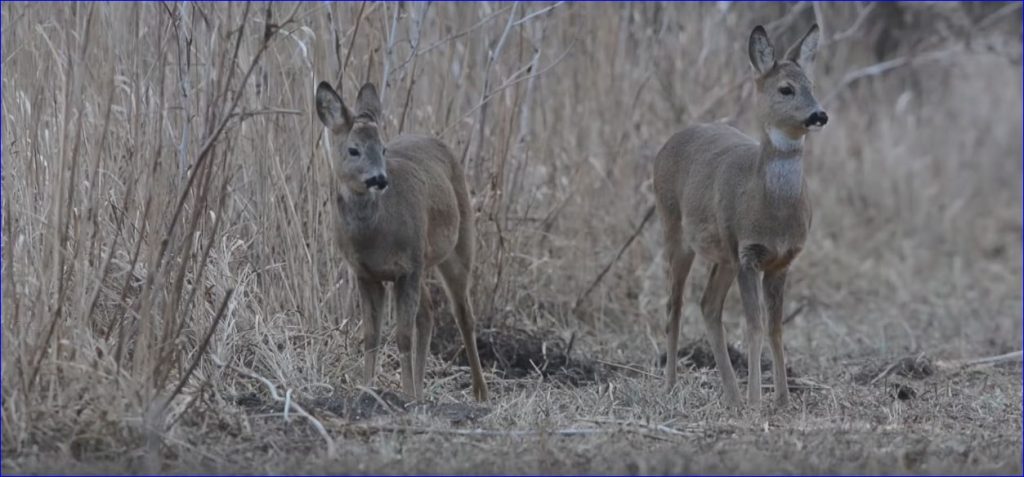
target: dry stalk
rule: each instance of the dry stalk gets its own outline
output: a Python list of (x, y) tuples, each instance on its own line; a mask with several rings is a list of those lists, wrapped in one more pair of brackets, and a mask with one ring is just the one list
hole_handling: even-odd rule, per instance
[(201, 359), (205, 353), (216, 330), (221, 321), (226, 314), (229, 306), (230, 301), (234, 293), (234, 289), (229, 289), (226, 294), (215, 316), (213, 321), (195, 353), (192, 363), (164, 402), (164, 410), (182, 390), (195, 371)]
[(532, 71), (532, 64), (528, 63), (520, 68), (504, 82), (499, 86), (493, 89), (489, 94), (485, 94), (481, 100), (456, 119), (452, 121), (442, 130), (441, 135), (446, 135), (463, 120), (484, 106), (498, 94), (509, 87), (513, 86), (522, 81), (528, 80), (542, 75), (560, 63), (574, 47), (576, 41), (574, 40), (553, 62), (537, 72), (523, 76), (518, 76), (523, 73)]
[[(397, 37), (396, 33), (398, 22), (398, 18), (402, 8), (401, 4), (397, 2), (392, 19), (390, 28), (384, 30), (386, 33), (386, 50), (382, 61), (383, 67), (383, 71), (380, 83), (380, 100), (382, 104), (387, 105), (387, 92), (389, 84), (392, 57)], [(387, 6), (386, 3), (383, 8), (386, 16)]]
[[(344, 62), (341, 63), (341, 68), (339, 72), (339, 77), (335, 85), (338, 92), (342, 92), (344, 72), (348, 71), (348, 65), (354, 49), (354, 43), (358, 37), (358, 33), (364, 17), (364, 13), (367, 3), (365, 0), (361, 3), (359, 11), (356, 17), (356, 21), (349, 43)], [(332, 25), (333, 28), (337, 28), (336, 25)]]
[[(412, 63), (409, 85), (400, 117), (398, 128), (398, 135), (403, 132), (408, 112), (409, 111), (414, 89), (416, 83), (417, 63), (419, 52), (420, 39), (422, 31), (422, 24), (426, 16), (430, 3), (423, 5), (418, 15), (410, 19), (412, 29), (411, 40), (412, 46), (410, 56)], [(406, 62), (410, 61), (407, 58)]]
[(920, 54), (903, 56), (881, 62), (846, 73), (828, 96), (822, 101), (822, 105), (831, 105), (837, 97), (854, 83), (862, 79), (881, 75), (896, 69), (908, 66), (917, 65), (927, 62), (945, 60), (952, 54), (963, 51), (963, 47), (959, 45), (952, 46)]

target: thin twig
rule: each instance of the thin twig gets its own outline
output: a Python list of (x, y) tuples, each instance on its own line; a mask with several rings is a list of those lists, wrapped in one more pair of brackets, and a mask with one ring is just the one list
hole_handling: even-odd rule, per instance
[(164, 400), (164, 411), (170, 403), (182, 390), (194, 372), (207, 349), (210, 343), (212, 337), (222, 319), (226, 314), (229, 302), (233, 295), (235, 289), (229, 289), (226, 294), (218, 311), (200, 346), (196, 351), (194, 359), (186, 372), (179, 381), (177, 385), (165, 401)]
[(535, 73), (522, 77), (514, 77), (521, 72), (532, 70), (532, 63), (529, 63), (515, 73), (505, 83), (494, 89), (478, 103), (464, 113), (458, 118), (445, 127), (440, 135), (446, 135), (453, 128), (459, 124), (464, 119), (486, 104), (500, 92), (523, 81), (542, 75), (560, 63), (574, 47), (576, 40), (573, 38), (573, 42), (550, 64)]
[(376, 392), (370, 388), (363, 386), (357, 386), (357, 389), (369, 395), (375, 399), (384, 409), (393, 414), (396, 408), (392, 405), (386, 401)]
[[(646, 423), (634, 420), (624, 420), (604, 418), (587, 418), (582, 421), (598, 424), (610, 424), (620, 426), (625, 430), (643, 430), (677, 436), (692, 436), (695, 434), (703, 434), (702, 429), (684, 430), (670, 427), (666, 424), (660, 424)], [(663, 437), (650, 435), (648, 436), (670, 441), (674, 439), (667, 439)], [(641, 432), (641, 434), (648, 435), (645, 433)]]
[(547, 435), (568, 436), (584, 436), (610, 433), (617, 430), (611, 429), (589, 428), (572, 428), (545, 430), (530, 429), (526, 430), (501, 430), (442, 428), (387, 425), (373, 425), (361, 424), (346, 426), (347, 430), (372, 434), (387, 432), (410, 434), (451, 435), (489, 437), (534, 437)]
[(251, 117), (269, 115), (300, 115), (305, 114), (305, 111), (289, 109), (271, 108), (266, 109), (242, 111), (231, 113), (230, 117), (234, 118), (247, 119)]
[(902, 361), (902, 359), (895, 361), (888, 366), (871, 380), (869, 383), (873, 385), (890, 374)]
[(839, 83), (825, 99), (822, 103), (827, 105), (831, 103), (835, 98), (853, 83), (864, 78), (880, 75), (895, 69), (941, 59), (949, 57), (949, 55), (963, 50), (962, 46), (958, 45), (917, 55), (907, 55), (878, 63), (849, 72), (841, 79)]
[(411, 102), (416, 81), (416, 68), (419, 55), (420, 38), (422, 31), (422, 23), (425, 18), (429, 8), (429, 2), (421, 9), (419, 16), (413, 16), (410, 20), (415, 32), (412, 40), (412, 49), (410, 56), (412, 63), (412, 69), (410, 73), (410, 80), (398, 127), (398, 135), (403, 132), (407, 114), (410, 108)]
[(309, 421), (326, 442), (327, 450), (327, 457), (330, 459), (334, 457), (336, 453), (336, 446), (334, 441), (330, 436), (321, 422), (310, 414), (300, 405), (293, 400), (287, 400), (279, 394), (275, 385), (267, 379), (254, 373), (254, 372), (240, 368), (234, 365), (228, 365), (219, 360), (215, 355), (210, 357), (218, 367), (226, 367), (242, 375), (259, 381), (265, 385), (275, 401), (281, 402)]
[(617, 368), (644, 375), (650, 377), (655, 378), (659, 377), (657, 375), (633, 366), (616, 363), (599, 359), (595, 359), (595, 361), (606, 366)]
[(391, 66), (391, 59), (396, 40), (396, 31), (398, 23), (398, 18), (402, 7), (399, 2), (396, 7), (392, 20), (390, 29), (386, 30), (386, 49), (383, 60), (383, 71), (380, 83), (380, 91), (379, 98), (382, 103), (386, 101), (386, 97), (389, 81), (389, 77)]
[(496, 11), (480, 20), (475, 24), (464, 30), (451, 35), (435, 42), (421, 50), (420, 54), (425, 54), (452, 41), (467, 35), (473, 32), (487, 23), (510, 10), (514, 6), (509, 6)]
[(786, 324), (794, 320), (798, 316), (802, 313), (806, 306), (805, 304), (801, 304), (794, 310), (789, 313), (783, 320), (783, 324)]
[(347, 67), (351, 58), (354, 45), (358, 35), (359, 29), (363, 19), (363, 15), (367, 2), (364, 0), (361, 5), (356, 18), (356, 22), (344, 61), (341, 66), (341, 71), (339, 71), (339, 77), (335, 86), (340, 94), (342, 90), (344, 72), (347, 71)]
[(563, 4), (563, 1), (558, 1), (558, 2), (524, 16), (518, 20), (513, 23), (512, 26), (517, 26), (524, 23), (533, 18), (540, 15), (545, 13)]
[(843, 31), (835, 34), (825, 40), (819, 47), (819, 49), (830, 44), (843, 41), (858, 34), (861, 27), (864, 22), (877, 5), (877, 3), (869, 3), (866, 7), (862, 8), (858, 11), (858, 15), (850, 27)]
[(945, 371), (955, 371), (971, 367), (997, 364), (1014, 361), (1021, 361), (1024, 356), (1021, 351), (1016, 351), (995, 356), (956, 360), (941, 360), (936, 362), (936, 367)]
[(656, 207), (652, 205), (648, 207), (642, 220), (637, 226), (632, 234), (624, 244), (620, 248), (615, 257), (607, 264), (593, 281), (586, 291), (579, 296), (573, 308), (574, 312), (578, 308), (584, 300), (600, 282), (612, 267), (621, 257), (628, 248), (640, 234), (653, 215)]
[[(691, 433), (682, 432), (665, 426), (647, 426), (637, 423), (608, 421), (604, 424), (615, 424), (614, 428), (595, 427), (591, 428), (578, 428), (574, 427), (557, 429), (496, 430), (488, 429), (468, 429), (383, 425), (369, 425), (363, 424), (346, 426), (347, 430), (369, 434), (375, 434), (385, 432), (409, 434), (452, 435), (482, 437), (520, 437), (527, 438), (545, 436), (554, 436), (567, 437), (588, 436), (626, 432), (658, 440), (676, 442), (676, 440), (659, 434), (664, 434), (676, 436), (691, 435)], [(594, 419), (593, 423), (601, 423)]]

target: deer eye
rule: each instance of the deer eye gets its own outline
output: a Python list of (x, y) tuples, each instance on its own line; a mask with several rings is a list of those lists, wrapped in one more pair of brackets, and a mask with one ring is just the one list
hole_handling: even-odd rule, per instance
[(794, 90), (792, 87), (788, 86), (784, 86), (779, 88), (779, 91), (782, 95), (787, 96), (791, 96), (794, 94)]
[(354, 148), (348, 148), (348, 152), (350, 156), (355, 157), (359, 156), (360, 153), (358, 149)]

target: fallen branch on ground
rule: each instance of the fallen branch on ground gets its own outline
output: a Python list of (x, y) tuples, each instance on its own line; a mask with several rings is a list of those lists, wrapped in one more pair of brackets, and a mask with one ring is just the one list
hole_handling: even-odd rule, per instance
[(538, 430), (532, 429), (522, 430), (461, 429), (388, 425), (377, 425), (359, 424), (357, 425), (344, 425), (345, 430), (373, 434), (388, 432), (408, 434), (432, 434), (491, 437), (534, 437), (544, 435), (573, 436), (582, 436), (606, 433), (610, 430), (597, 428), (573, 428), (546, 430)]
[(606, 366), (625, 370), (650, 377), (657, 378), (660, 377), (655, 374), (633, 366), (606, 361), (599, 359), (593, 360)]
[(272, 398), (276, 401), (284, 403), (284, 416), (287, 419), (289, 409), (293, 410), (300, 415), (310, 421), (313, 426), (326, 442), (328, 459), (332, 459), (336, 454), (336, 448), (334, 440), (330, 437), (322, 423), (317, 419), (311, 415), (300, 405), (290, 398), (290, 390), (286, 393), (286, 397), (282, 397), (278, 392), (275, 384), (263, 377), (258, 375), (251, 371), (240, 368), (234, 365), (228, 365), (222, 362), (214, 356), (211, 356), (212, 361), (219, 367), (223, 368), (226, 367), (242, 375), (259, 381), (265, 385), (270, 392)]
[(1024, 352), (1017, 351), (995, 356), (978, 358), (953, 360), (940, 360), (935, 362), (936, 367), (942, 371), (951, 372), (959, 371), (967, 368), (974, 367), (987, 366), (1014, 361), (1021, 361), (1024, 356)]
[[(663, 436), (651, 432), (644, 432), (647, 428), (640, 426), (619, 426), (615, 428), (567, 428), (546, 430), (536, 429), (512, 430), (464, 429), (385, 425), (377, 425), (359, 424), (357, 425), (343, 425), (345, 430), (371, 435), (381, 433), (395, 433), (421, 435), (425, 434), (470, 436), (483, 437), (519, 437), (528, 438), (544, 436), (574, 437), (612, 434), (624, 431), (650, 438), (659, 440), (676, 441)], [(666, 426), (665, 430), (658, 430), (663, 433), (673, 435), (689, 435), (681, 432), (675, 432)]]
[(988, 366), (1015, 361), (1021, 361), (1024, 356), (1024, 352), (1016, 351), (995, 356), (976, 358), (933, 361), (924, 356), (912, 357), (903, 357), (888, 365), (868, 383), (872, 385), (892, 374), (895, 370), (909, 361), (929, 369), (923, 372), (925, 376), (932, 375), (936, 370), (948, 373), (955, 373), (973, 367)]

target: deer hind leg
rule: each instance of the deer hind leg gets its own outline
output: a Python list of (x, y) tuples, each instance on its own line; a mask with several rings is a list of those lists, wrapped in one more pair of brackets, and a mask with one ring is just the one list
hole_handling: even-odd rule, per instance
[(676, 386), (676, 367), (679, 350), (679, 324), (683, 311), (683, 294), (686, 289), (686, 278), (690, 273), (690, 268), (693, 264), (694, 252), (689, 246), (683, 243), (683, 220), (677, 208), (662, 205), (659, 201), (657, 208), (662, 216), (662, 226), (665, 231), (665, 249), (668, 256), (669, 290), (669, 301), (667, 310), (668, 319), (665, 330), (667, 340), (665, 354), (665, 388), (670, 391)]
[(677, 374), (677, 359), (680, 325), (686, 281), (695, 256), (693, 250), (683, 243), (681, 237), (681, 222), (667, 218), (664, 222), (665, 234), (665, 245), (668, 257), (668, 269), (670, 284), (670, 298), (668, 303), (666, 332), (667, 338), (666, 361), (666, 388), (670, 391), (675, 386)]
[(716, 364), (722, 378), (724, 398), (730, 406), (739, 407), (741, 402), (736, 376), (729, 357), (722, 317), (724, 301), (737, 273), (734, 266), (728, 265), (715, 264), (712, 269), (704, 292), (701, 301), (701, 309), (707, 330), (708, 338)]
[(785, 269), (777, 272), (765, 274), (763, 282), (769, 327), (769, 344), (772, 352), (773, 374), (773, 379), (775, 391), (775, 401), (778, 406), (785, 406), (789, 400), (789, 394), (783, 345), (783, 301), (786, 278), (787, 273)]
[(417, 397), (413, 376), (412, 346), (417, 314), (420, 307), (421, 272), (417, 271), (399, 278), (395, 283), (396, 323), (396, 335), (400, 358), (401, 378), (403, 392), (413, 397)]
[(458, 254), (456, 254), (438, 266), (447, 290), (457, 324), (463, 339), (465, 349), (471, 370), (472, 388), (474, 396), (478, 401), (486, 401), (488, 397), (487, 385), (484, 379), (477, 346), (475, 332), (475, 317), (469, 299), (469, 295), (470, 265), (466, 259)]
[(426, 280), (423, 280), (420, 292), (420, 302), (418, 312), (416, 316), (414, 357), (413, 359), (414, 371), (413, 379), (416, 396), (418, 399), (423, 397), (423, 388), (425, 381), (425, 369), (433, 328), (432, 303), (428, 288), (426, 285)]
[(368, 387), (372, 387), (375, 377), (377, 353), (380, 347), (381, 327), (384, 316), (384, 305), (385, 289), (382, 283), (368, 279), (358, 278), (357, 280), (363, 308), (364, 319), (363, 323), (364, 339), (364, 384)]

